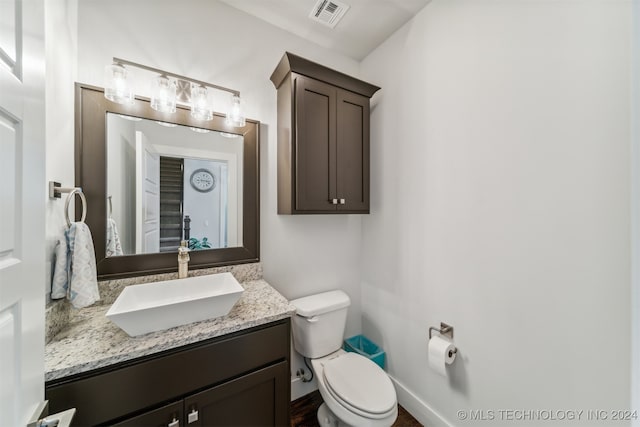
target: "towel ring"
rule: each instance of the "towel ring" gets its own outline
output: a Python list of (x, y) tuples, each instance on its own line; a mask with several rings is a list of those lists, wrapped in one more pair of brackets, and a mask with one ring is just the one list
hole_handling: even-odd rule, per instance
[(112, 218), (112, 209), (113, 211), (112, 204), (112, 196), (108, 196), (108, 200), (109, 212), (109, 218)]
[(87, 204), (85, 196), (82, 191), (82, 190), (78, 188), (73, 188), (69, 193), (66, 199), (65, 203), (65, 207), (64, 209), (66, 222), (68, 227), (71, 227), (71, 223), (68, 210), (70, 202), (73, 198), (74, 194), (78, 194), (82, 201), (82, 211), (81, 222), (85, 222), (87, 211)]

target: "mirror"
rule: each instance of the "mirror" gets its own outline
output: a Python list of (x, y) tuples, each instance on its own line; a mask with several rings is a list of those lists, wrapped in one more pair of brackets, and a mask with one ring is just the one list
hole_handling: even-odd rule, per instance
[(176, 251), (182, 240), (187, 241), (190, 251), (242, 246), (242, 170), (243, 136), (172, 124), (112, 113), (107, 113), (107, 228), (106, 257)]
[[(102, 279), (177, 271), (176, 241), (189, 236), (192, 248), (190, 268), (203, 268), (259, 261), (259, 122), (248, 120), (243, 128), (227, 126), (222, 115), (216, 114), (210, 122), (192, 118), (188, 107), (178, 106), (175, 114), (161, 113), (151, 109), (147, 99), (137, 97), (133, 105), (116, 104), (104, 98), (103, 89), (76, 83), (76, 138), (75, 161), (76, 186), (82, 187), (87, 199), (88, 209), (86, 221), (93, 235), (98, 277)], [(162, 201), (161, 169), (167, 173), (172, 169), (179, 172), (165, 181), (173, 181), (172, 191), (164, 184), (167, 195)], [(110, 223), (115, 224), (120, 240), (120, 252), (114, 250), (109, 238), (113, 229)], [(161, 229), (162, 221), (171, 221), (174, 233)], [(155, 180), (158, 187), (154, 189), (147, 184)]]

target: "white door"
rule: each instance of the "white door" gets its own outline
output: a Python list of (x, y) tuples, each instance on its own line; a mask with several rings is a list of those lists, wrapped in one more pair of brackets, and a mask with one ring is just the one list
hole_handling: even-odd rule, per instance
[(45, 224), (46, 185), (45, 181), (44, 52), (44, 0), (0, 0), (0, 426), (24, 426), (44, 399)]
[(144, 133), (136, 130), (136, 201), (139, 205), (136, 209), (136, 253), (158, 253), (160, 246), (160, 200), (159, 196), (160, 180), (160, 166), (159, 155), (150, 143)]

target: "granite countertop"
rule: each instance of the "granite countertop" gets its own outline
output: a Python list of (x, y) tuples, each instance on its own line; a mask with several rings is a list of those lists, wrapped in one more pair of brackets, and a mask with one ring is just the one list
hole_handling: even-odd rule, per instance
[(45, 347), (45, 380), (49, 381), (89, 371), (186, 345), (282, 319), (290, 316), (296, 311), (283, 296), (262, 279), (241, 283), (245, 290), (241, 297), (228, 315), (213, 319), (134, 337), (129, 336), (104, 316), (110, 306), (106, 305), (85, 308), (74, 313), (68, 326), (58, 334)]

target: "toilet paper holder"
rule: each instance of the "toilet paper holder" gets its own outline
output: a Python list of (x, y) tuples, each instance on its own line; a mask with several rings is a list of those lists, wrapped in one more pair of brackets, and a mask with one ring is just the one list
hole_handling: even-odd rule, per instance
[[(440, 323), (440, 328), (434, 327), (429, 327), (429, 339), (433, 338), (432, 337), (432, 332), (434, 331), (443, 336), (445, 336), (451, 339), (453, 339), (453, 333), (454, 329), (453, 326), (447, 324), (443, 322)], [(457, 348), (453, 348), (455, 349), (451, 352), (454, 354), (457, 353)]]
[(442, 335), (446, 336), (453, 340), (453, 327), (445, 323), (441, 322), (440, 324), (440, 328), (434, 327), (430, 327), (429, 330), (429, 339), (433, 338), (432, 337), (432, 332), (435, 331), (441, 335)]

